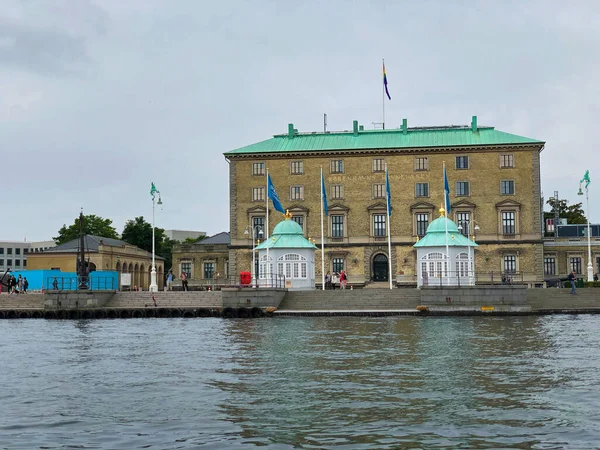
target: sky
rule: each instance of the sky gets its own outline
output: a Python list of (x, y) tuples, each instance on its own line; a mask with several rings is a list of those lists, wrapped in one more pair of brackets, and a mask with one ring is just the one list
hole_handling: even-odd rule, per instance
[(590, 219), (600, 223), (600, 164), (597, 155), (600, 142), (600, 50), (600, 4), (596, 1), (466, 1), (454, 0), (393, 1), (314, 0), (293, 1), (100, 0), (3, 0), (0, 9), (0, 155), (4, 204), (0, 229), (0, 240), (50, 240), (64, 223), (71, 224), (80, 211), (110, 219), (119, 233), (127, 221), (141, 215), (152, 221), (151, 181), (160, 191), (164, 205), (156, 208), (155, 225), (167, 229), (201, 230), (210, 235), (229, 230), (228, 164), (222, 153), (287, 132), (288, 122), (301, 132), (323, 130), (323, 113), (328, 113), (328, 130), (348, 130), (355, 119), (368, 128), (382, 119), (382, 61), (384, 57), (392, 100), (386, 103), (386, 128), (398, 127), (406, 117), (410, 126), (467, 125), (475, 114), (480, 125), (547, 142), (541, 157), (543, 195), (548, 198), (556, 191), (571, 204), (584, 199), (576, 194), (585, 170), (590, 169)]

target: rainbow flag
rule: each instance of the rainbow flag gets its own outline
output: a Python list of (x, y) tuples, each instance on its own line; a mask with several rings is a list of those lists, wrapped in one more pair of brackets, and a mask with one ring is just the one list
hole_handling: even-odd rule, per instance
[(391, 97), (388, 90), (388, 86), (387, 78), (386, 74), (385, 63), (383, 63), (383, 80), (385, 91), (387, 95), (389, 100), (391, 100)]

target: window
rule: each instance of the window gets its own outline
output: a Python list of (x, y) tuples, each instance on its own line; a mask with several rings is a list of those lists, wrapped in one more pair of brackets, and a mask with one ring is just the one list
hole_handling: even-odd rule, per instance
[(516, 273), (516, 256), (514, 255), (505, 255), (504, 258), (504, 272), (507, 273)]
[(382, 214), (375, 214), (373, 215), (374, 227), (374, 236), (377, 237), (383, 237), (387, 236), (386, 229), (386, 215)]
[(204, 265), (204, 279), (211, 279), (213, 278), (214, 270), (214, 265), (216, 265), (212, 262), (205, 262)]
[(335, 238), (340, 238), (344, 237), (344, 216), (342, 215), (333, 215), (331, 216), (332, 226), (332, 237)]
[(287, 254), (278, 258), (278, 274), (283, 275), (288, 279), (303, 279), (307, 278), (307, 262), (306, 258), (298, 254)]
[(417, 171), (426, 171), (429, 169), (428, 158), (426, 157), (416, 157), (414, 160), (414, 170)]
[(515, 223), (515, 211), (502, 211), (502, 233), (505, 235), (514, 235), (516, 230)]
[(503, 168), (513, 168), (514, 166), (514, 156), (511, 154), (501, 154), (500, 157), (500, 167)]
[(264, 176), (265, 174), (265, 164), (264, 162), (260, 162), (258, 163), (253, 163), (252, 171), (252, 175), (255, 176)]
[(292, 161), (290, 166), (290, 170), (291, 174), (296, 175), (302, 174), (304, 173), (303, 168), (303, 161)]
[(187, 275), (188, 279), (191, 279), (191, 274), (192, 276), (191, 269), (191, 263), (189, 262), (182, 262), (181, 265), (181, 272), (184, 273), (184, 271)]
[(12, 266), (13, 261), (11, 260), (13, 259), (7, 259), (7, 265), (8, 267)]
[(372, 168), (373, 172), (384, 172), (385, 170), (385, 160), (381, 158), (376, 158), (378, 159), (373, 159), (373, 161)]
[(330, 163), (330, 171), (332, 174), (337, 173), (344, 173), (343, 160), (331, 160)]
[(375, 184), (373, 185), (372, 186), (372, 195), (374, 199), (377, 198), (385, 198), (385, 184)]
[(254, 228), (255, 232), (255, 236), (257, 237), (259, 233), (259, 231), (264, 230), (264, 225), (265, 217), (260, 216), (256, 216), (252, 218), (252, 224)]
[(571, 257), (569, 263), (570, 261), (570, 265), (571, 271), (573, 271), (577, 274), (581, 274), (582, 272), (582, 258), (580, 257)]
[(344, 271), (344, 259), (342, 258), (333, 258), (333, 260), (332, 269), (335, 274), (335, 272), (340, 273), (343, 269)]
[(465, 236), (468, 237), (470, 229), (470, 213), (468, 212), (458, 212), (456, 215), (456, 221), (459, 228), (460, 233)]
[(27, 267), (27, 260), (23, 260), (23, 267)]
[(15, 261), (15, 267), (20, 267), (21, 265), (21, 260), (17, 259)]
[(4, 266), (4, 259), (0, 259), (0, 266)]
[(428, 197), (429, 195), (428, 187), (428, 183), (416, 183), (415, 186), (415, 196), (418, 197)]
[(428, 220), (429, 214), (425, 213), (417, 213), (416, 216), (417, 232), (417, 236), (422, 237), (425, 235), (429, 224)]
[(300, 215), (293, 215), (292, 218), (292, 220), (296, 222), (304, 230), (303, 223), (304, 216)]
[(303, 186), (291, 186), (290, 189), (290, 200), (304, 200), (304, 191)]
[(544, 260), (544, 274), (547, 275), (555, 275), (556, 273), (556, 265), (555, 258), (553, 257), (545, 257)]
[(8, 255), (12, 255), (12, 250), (14, 249), (10, 248), (7, 248), (7, 253)]
[(4, 254), (4, 248), (0, 247), (0, 254)]
[(23, 250), (24, 254), (27, 254), (29, 251), (30, 250), (26, 248), (24, 249)]
[(252, 189), (252, 201), (265, 201), (265, 187), (255, 187), (253, 188)]
[(334, 199), (343, 199), (344, 197), (344, 186), (342, 185), (332, 185), (331, 188), (331, 198)]
[(21, 253), (21, 249), (20, 248), (16, 248), (15, 250), (15, 254), (18, 255), (22, 254)]
[(514, 181), (512, 180), (502, 180), (501, 183), (501, 195), (514, 195), (515, 191), (514, 185)]
[(456, 169), (468, 169), (469, 167), (469, 157), (467, 156), (457, 156), (456, 159)]
[(469, 182), (467, 181), (458, 181), (460, 182), (456, 182), (456, 196), (469, 196), (470, 194), (469, 186)]

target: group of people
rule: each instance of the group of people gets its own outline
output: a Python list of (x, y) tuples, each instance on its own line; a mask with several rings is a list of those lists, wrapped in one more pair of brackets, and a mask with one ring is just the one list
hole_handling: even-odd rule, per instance
[(341, 272), (333, 272), (333, 276), (329, 270), (325, 277), (325, 289), (330, 290), (335, 290), (337, 285), (341, 289), (346, 289), (347, 283), (347, 276), (344, 270), (339, 271)]
[[(182, 272), (179, 277), (182, 283), (182, 290), (184, 291), (188, 291), (188, 275), (186, 272)], [(172, 286), (175, 276), (172, 271), (172, 269), (171, 268), (168, 272), (167, 277), (167, 289), (168, 291), (172, 291)]]
[(8, 294), (17, 294), (21, 293), (26, 294), (29, 286), (29, 282), (28, 282), (26, 277), (22, 277), (20, 273), (17, 278), (12, 275), (9, 276), (6, 284), (8, 287)]

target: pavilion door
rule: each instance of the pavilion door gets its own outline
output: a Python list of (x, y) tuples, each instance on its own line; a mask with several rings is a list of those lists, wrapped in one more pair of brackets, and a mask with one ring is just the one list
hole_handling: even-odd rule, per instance
[(388, 272), (388, 259), (386, 255), (380, 254), (374, 257), (373, 264), (373, 281), (389, 281)]

